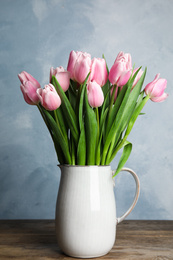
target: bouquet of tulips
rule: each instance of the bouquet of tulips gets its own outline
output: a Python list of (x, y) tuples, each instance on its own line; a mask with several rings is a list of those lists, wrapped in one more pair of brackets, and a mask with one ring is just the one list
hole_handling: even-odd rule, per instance
[(117, 56), (113, 65), (109, 71), (104, 57), (91, 59), (91, 55), (87, 53), (71, 51), (66, 71), (63, 67), (50, 68), (50, 82), (42, 88), (37, 80), (33, 78), (30, 74), (24, 71), (18, 75), (21, 82), (20, 87), (26, 102), (31, 105), (37, 105), (47, 127), (53, 140), (59, 163), (61, 164), (80, 165), (109, 165), (121, 148), (122, 152), (115, 174), (118, 174), (126, 162), (132, 150), (132, 145), (127, 139), (131, 131), (136, 120), (147, 101), (150, 99), (155, 102), (160, 102), (166, 99), (168, 95), (164, 91), (166, 87), (167, 83), (166, 79), (159, 78), (159, 74), (157, 74), (154, 80), (142, 89), (146, 73), (146, 68), (143, 72), (141, 68), (136, 68), (132, 67), (131, 54), (120, 52)]

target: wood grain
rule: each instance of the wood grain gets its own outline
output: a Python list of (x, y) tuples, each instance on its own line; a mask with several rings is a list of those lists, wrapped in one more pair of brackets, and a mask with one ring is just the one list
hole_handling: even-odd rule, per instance
[[(44, 260), (55, 259), (74, 259), (63, 254), (59, 249), (56, 242), (54, 220), (0, 220), (0, 260), (11, 259), (18, 259), (31, 260), (40, 259)], [(166, 260), (168, 259), (173, 260), (173, 221), (145, 221), (125, 220), (117, 226), (117, 235), (116, 242), (112, 250), (106, 255), (97, 259), (137, 259), (160, 260)]]

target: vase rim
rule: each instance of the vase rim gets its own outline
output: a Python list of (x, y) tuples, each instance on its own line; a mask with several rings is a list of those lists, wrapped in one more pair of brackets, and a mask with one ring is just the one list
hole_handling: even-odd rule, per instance
[(64, 167), (68, 167), (71, 168), (69, 167), (73, 168), (74, 167), (75, 168), (76, 167), (80, 168), (79, 167), (85, 168), (94, 167), (99, 167), (97, 168), (101, 167), (100, 168), (106, 167), (104, 168), (109, 167), (111, 166), (109, 165), (77, 165), (63, 164), (58, 164), (57, 166), (60, 168)]

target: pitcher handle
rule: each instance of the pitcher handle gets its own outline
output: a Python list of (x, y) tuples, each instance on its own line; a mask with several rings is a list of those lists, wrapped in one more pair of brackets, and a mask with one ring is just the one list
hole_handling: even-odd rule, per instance
[[(117, 218), (116, 219), (116, 224), (118, 224), (124, 220), (131, 212), (135, 206), (137, 202), (139, 196), (140, 190), (140, 183), (139, 179), (137, 175), (132, 169), (128, 168), (122, 168), (121, 171), (126, 171), (130, 173), (133, 177), (135, 179), (136, 187), (136, 191), (134, 199), (132, 204), (129, 208), (121, 217)], [(111, 172), (114, 174), (114, 171)]]

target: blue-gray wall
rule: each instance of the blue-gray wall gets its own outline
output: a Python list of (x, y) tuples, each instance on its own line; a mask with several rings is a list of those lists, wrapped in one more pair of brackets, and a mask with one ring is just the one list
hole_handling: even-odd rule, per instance
[[(51, 66), (62, 66), (66, 67), (70, 50), (81, 50), (91, 53), (92, 57), (101, 57), (104, 52), (109, 68), (110, 68), (120, 50), (131, 53), (133, 62), (137, 66), (149, 67), (145, 84), (152, 80), (159, 71), (162, 77), (168, 80), (167, 90), (169, 97), (163, 104), (148, 102), (143, 111), (147, 114), (139, 118), (129, 138), (133, 145), (133, 152), (126, 166), (132, 168), (138, 173), (141, 183), (141, 193), (137, 206), (128, 218), (135, 219), (173, 219), (173, 137), (172, 133), (173, 125), (172, 115), (173, 111), (172, 89), (173, 67), (173, 1), (169, 0), (90, 0), (86, 1), (74, 0), (0, 0), (0, 115), (0, 218), (10, 219), (15, 218), (54, 218), (55, 203), (59, 184), (60, 174), (52, 141), (36, 107), (27, 105), (24, 101), (19, 87), (20, 83), (16, 75), (23, 70), (32, 74), (43, 86), (49, 81), (49, 70)], [(134, 182), (127, 174), (121, 173), (116, 178), (116, 195), (118, 215), (122, 214), (128, 207), (134, 195)], [(112, 163), (112, 168), (116, 168), (116, 158)]]

